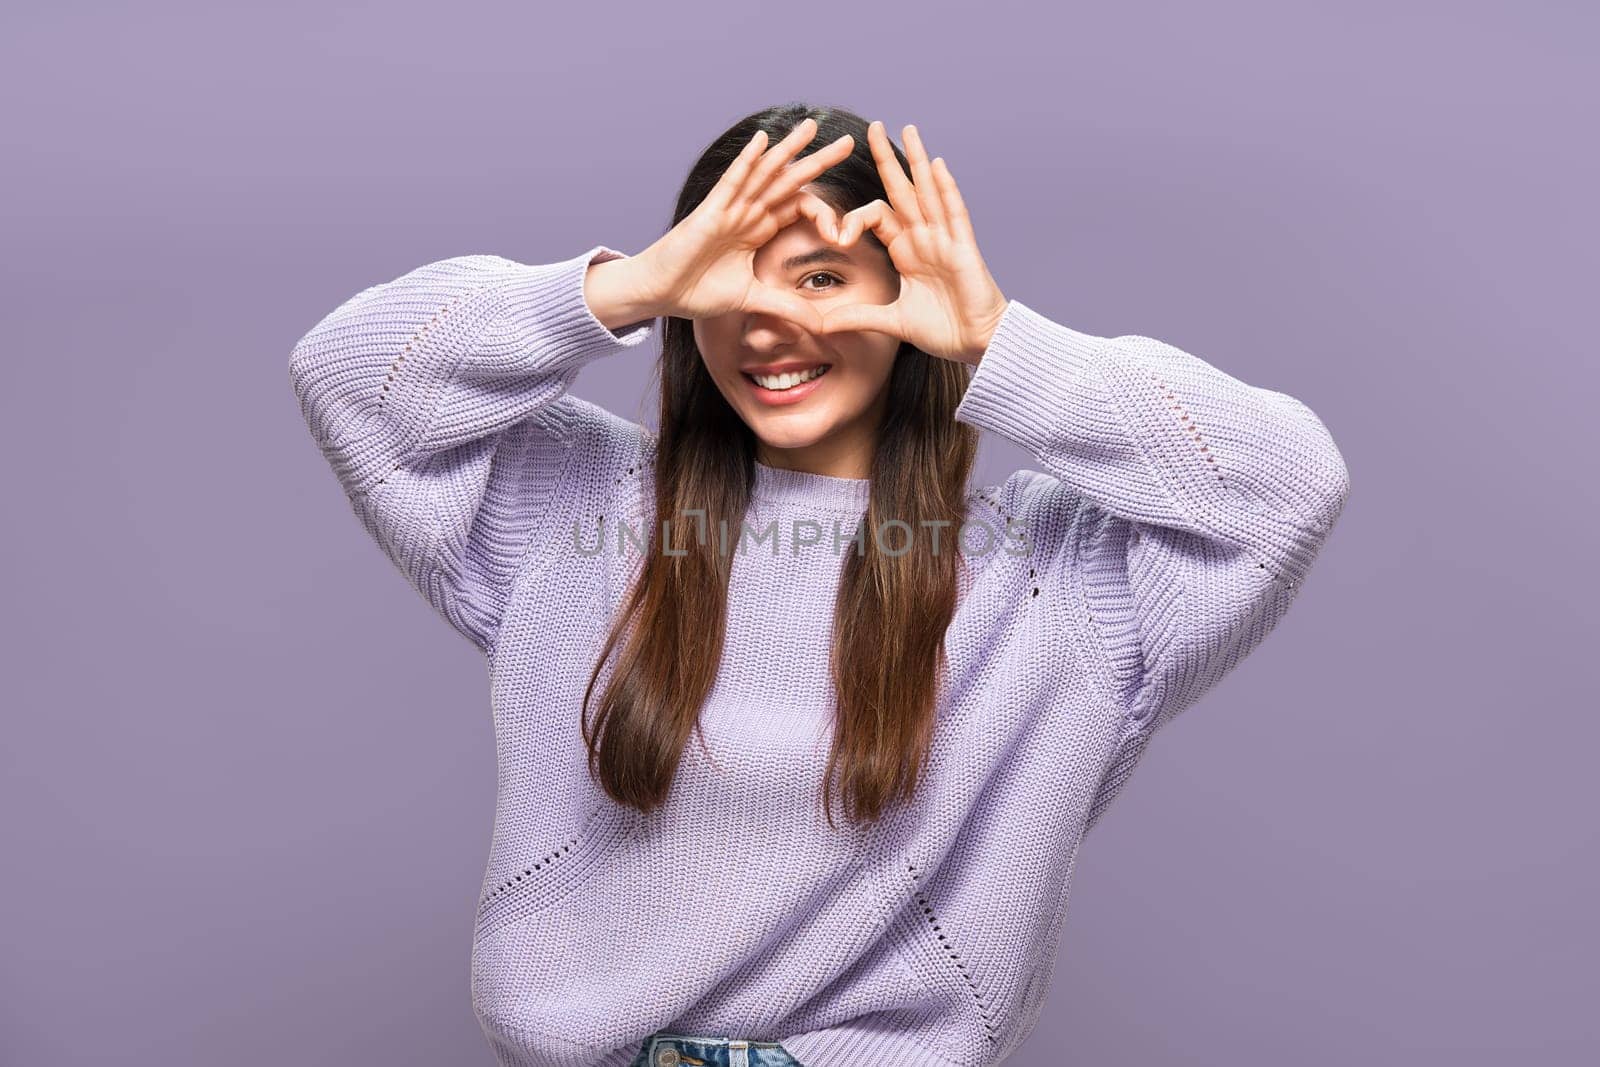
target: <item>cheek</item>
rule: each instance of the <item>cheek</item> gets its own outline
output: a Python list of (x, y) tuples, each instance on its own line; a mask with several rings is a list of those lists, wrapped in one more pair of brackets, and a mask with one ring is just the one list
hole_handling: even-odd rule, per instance
[(859, 332), (841, 336), (835, 347), (836, 353), (850, 365), (857, 375), (880, 382), (887, 379), (900, 346), (900, 341), (891, 335), (867, 332)]
[(707, 367), (715, 371), (720, 370), (723, 363), (727, 362), (726, 354), (734, 350), (732, 331), (725, 324), (711, 318), (710, 320), (694, 320), (693, 335), (696, 345)]

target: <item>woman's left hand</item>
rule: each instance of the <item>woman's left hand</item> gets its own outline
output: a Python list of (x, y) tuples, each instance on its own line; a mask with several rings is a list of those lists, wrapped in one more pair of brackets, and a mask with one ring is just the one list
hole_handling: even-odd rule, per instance
[(841, 217), (837, 234), (823, 234), (847, 248), (869, 227), (883, 243), (901, 280), (898, 298), (890, 304), (849, 303), (830, 308), (824, 315), (820, 332), (872, 331), (890, 334), (935, 357), (977, 364), (1008, 305), (980, 254), (964, 202), (943, 157), (930, 161), (914, 124), (903, 127), (904, 151), (912, 169), (909, 179), (894, 154), (881, 121), (869, 125), (868, 141), (890, 201), (876, 200)]

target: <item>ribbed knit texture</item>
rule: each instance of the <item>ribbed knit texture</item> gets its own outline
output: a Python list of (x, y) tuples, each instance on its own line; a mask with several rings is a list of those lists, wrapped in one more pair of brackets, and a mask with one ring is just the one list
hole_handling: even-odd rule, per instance
[[(652, 1030), (779, 1041), (808, 1067), (995, 1064), (1032, 1030), (1050, 979), (1079, 842), (1125, 781), (1155, 729), (1200, 697), (1264, 638), (1289, 607), (1348, 495), (1347, 467), (1321, 421), (1294, 397), (1246, 384), (1169, 344), (1139, 336), (1103, 338), (1080, 333), (1012, 300), (955, 416), (1027, 447), (1039, 466), (970, 492), (968, 515), (998, 537), (1009, 519), (1033, 551), (1013, 555), (970, 531), (931, 761), (916, 798), (866, 830), (824, 823), (818, 800), (834, 708), (826, 665), (841, 556), (831, 546), (833, 520), (847, 537), (868, 502), (869, 482), (758, 466), (750, 528), (775, 520), (776, 540), (735, 554), (722, 668), (664, 807), (646, 817), (612, 802), (588, 775), (578, 714), (590, 667), (642, 554), (616, 550), (617, 523), (648, 536), (654, 435), (566, 391), (582, 365), (606, 355), (642, 359), (655, 319), (607, 331), (583, 300), (588, 263), (624, 255), (601, 244), (564, 262), (533, 266), (486, 254), (445, 259), (354, 295), (308, 332), (290, 356), (290, 379), (310, 429), (369, 533), (445, 621), (487, 655), (499, 768), (495, 825), (472, 946), (471, 997), (484, 1031), (502, 1065), (627, 1065)], [(828, 534), (816, 546), (794, 544), (794, 523), (812, 521)]]

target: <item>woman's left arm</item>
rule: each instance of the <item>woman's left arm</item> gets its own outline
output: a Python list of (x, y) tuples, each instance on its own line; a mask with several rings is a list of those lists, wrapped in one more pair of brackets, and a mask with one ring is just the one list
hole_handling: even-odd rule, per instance
[(1064, 507), (1081, 500), (1070, 528), (1073, 599), (1106, 662), (1114, 693), (1129, 717), (1153, 729), (1198, 699), (1263, 639), (1287, 610), (1343, 508), (1349, 489), (1349, 470), (1324, 424), (1305, 404), (1288, 395), (1247, 384), (1173, 345), (1143, 336), (1097, 337), (1068, 328), (1012, 299), (988, 341), (955, 418), (1001, 435), (1023, 447), (1070, 492), (1049, 495)]
[(870, 228), (885, 246), (900, 278), (900, 292), (892, 304), (844, 304), (825, 312), (822, 330), (872, 330), (890, 333), (933, 356), (976, 365), (955, 418), (1000, 434), (1027, 449), (1051, 478), (1037, 487), (1027, 471), (1014, 475), (1009, 487), (1048, 525), (1065, 533), (1053, 572), (1073, 618), (1082, 624), (1105, 663), (1109, 687), (1126, 716), (1150, 730), (1191, 704), (1262, 640), (1288, 608), (1344, 505), (1350, 485), (1346, 464), (1324, 425), (1306, 405), (1286, 394), (1251, 386), (1170, 344), (1143, 336), (1099, 337), (1073, 330), (1002, 294), (982, 259), (963, 198), (944, 160), (929, 159), (915, 126), (904, 127), (909, 177), (879, 122), (869, 128), (869, 142), (889, 199), (854, 209), (836, 225), (823, 218), (823, 235), (847, 247)]

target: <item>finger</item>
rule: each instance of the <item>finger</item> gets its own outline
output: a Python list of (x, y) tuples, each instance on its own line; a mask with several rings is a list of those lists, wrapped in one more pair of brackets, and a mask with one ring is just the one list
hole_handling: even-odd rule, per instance
[(871, 229), (887, 249), (903, 231), (904, 226), (891, 207), (882, 200), (877, 199), (847, 213), (840, 222), (839, 235), (835, 243), (846, 248), (853, 244), (865, 230)]
[(976, 244), (976, 239), (967, 209), (955, 180), (943, 158), (939, 157), (933, 160), (932, 168), (936, 185), (940, 193), (951, 233), (968, 244)]
[(896, 302), (889, 304), (851, 303), (836, 305), (826, 310), (821, 316), (822, 322), (817, 332), (824, 334), (863, 331), (878, 332), (901, 338), (900, 316)]
[(939, 192), (936, 187), (928, 155), (919, 132), (913, 124), (907, 124), (903, 130), (903, 142), (910, 165), (914, 192), (923, 217), (929, 223), (942, 229), (947, 227)]
[(793, 218), (780, 217), (780, 226), (786, 226), (796, 218), (803, 217), (812, 221), (818, 231), (825, 239), (838, 243), (840, 220), (837, 212), (830, 204), (814, 194), (800, 190), (787, 202), (788, 210), (793, 212)]
[(747, 312), (773, 315), (809, 331), (819, 332), (823, 325), (822, 313), (814, 303), (758, 280), (747, 293), (743, 309)]
[(869, 126), (869, 144), (888, 196), (889, 203), (908, 224), (919, 224), (922, 220), (915, 193), (905, 172), (895, 155), (882, 122), (875, 119)]
[(850, 135), (846, 134), (823, 148), (785, 167), (762, 194), (762, 199), (769, 204), (775, 204), (818, 177), (827, 170), (849, 156), (853, 148), (853, 140)]
[(758, 129), (741, 150), (705, 198), (709, 201), (719, 197), (721, 203), (727, 203), (744, 184), (752, 167), (766, 144), (767, 136), (764, 130)]
[(769, 183), (796, 154), (815, 137), (818, 127), (814, 119), (807, 117), (797, 124), (783, 139), (766, 151), (751, 172), (741, 191), (744, 196), (753, 201), (760, 199)]

